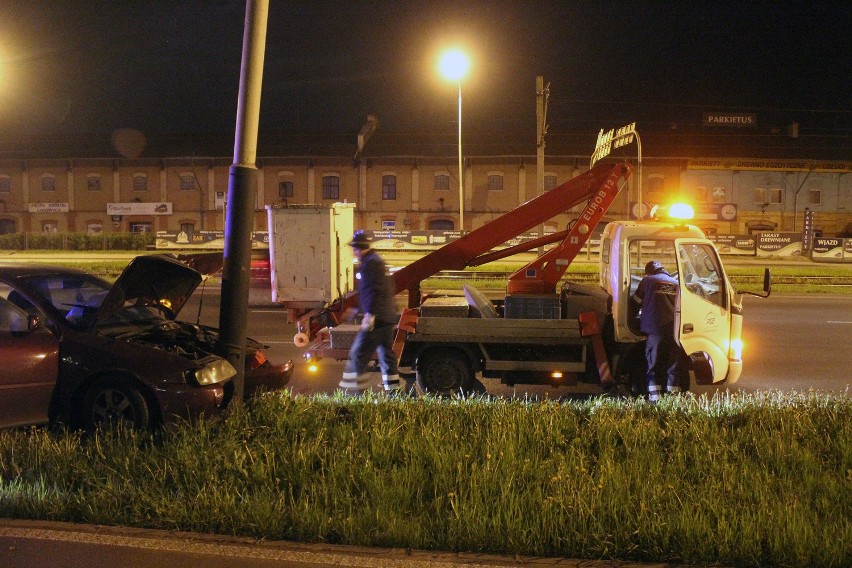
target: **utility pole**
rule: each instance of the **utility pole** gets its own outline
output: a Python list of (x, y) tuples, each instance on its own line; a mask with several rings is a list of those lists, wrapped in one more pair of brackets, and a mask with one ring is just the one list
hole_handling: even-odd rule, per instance
[(251, 240), (257, 184), (256, 154), (262, 79), (269, 0), (247, 0), (235, 134), (234, 161), (230, 169), (225, 232), (224, 258), (219, 321), (220, 333), (218, 350), (236, 369), (234, 403), (241, 404), (244, 396), (245, 366), (245, 354), (251, 251)]
[[(547, 132), (547, 126), (546, 119), (548, 98), (549, 100), (550, 86), (549, 82), (545, 87), (543, 76), (536, 76), (536, 132), (537, 150), (536, 154), (537, 158), (536, 177), (536, 196), (543, 195), (544, 191), (544, 164), (545, 136)], [(538, 229), (538, 238), (544, 237), (544, 224), (541, 224)]]

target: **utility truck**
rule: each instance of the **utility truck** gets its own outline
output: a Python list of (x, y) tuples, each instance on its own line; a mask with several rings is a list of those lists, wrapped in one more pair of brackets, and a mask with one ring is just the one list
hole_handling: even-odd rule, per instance
[[(679, 281), (675, 326), (685, 370), (681, 386), (685, 391), (692, 384), (734, 384), (742, 372), (742, 296), (733, 289), (716, 248), (697, 227), (682, 221), (612, 221), (604, 227), (599, 250), (599, 285), (559, 284), (566, 270), (584, 246), (633, 170), (627, 163), (599, 165), (392, 273), (397, 293), (407, 292), (407, 307), (402, 309), (394, 348), (402, 368), (411, 367), (421, 391), (448, 394), (476, 390), (478, 376), (498, 379), (507, 384), (598, 385), (602, 391), (636, 395), (646, 393), (645, 338), (638, 329), (638, 307), (631, 299), (650, 259), (659, 260)], [(283, 303), (298, 331), (293, 341), (306, 349), (306, 358), (315, 362), (325, 358), (345, 359), (358, 326), (344, 321), (358, 302), (351, 252), (346, 244), (352, 235), (351, 206), (313, 209), (318, 217), (309, 259), (289, 264), (307, 229), (288, 220), (292, 215), (302, 216), (314, 206), (269, 207), (273, 299)], [(461, 270), (540, 248), (545, 251), (508, 278), (504, 297), (489, 298), (470, 285), (464, 285), (464, 293), (421, 293), (421, 281), (444, 270)], [(584, 201), (585, 208), (566, 230), (503, 249), (496, 248)], [(766, 268), (763, 297), (770, 294), (771, 277)], [(288, 236), (287, 226), (302, 227)]]

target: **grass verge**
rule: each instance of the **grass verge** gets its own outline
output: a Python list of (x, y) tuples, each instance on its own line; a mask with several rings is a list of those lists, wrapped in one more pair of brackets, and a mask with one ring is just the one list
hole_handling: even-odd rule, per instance
[(558, 557), (758, 566), (849, 566), (852, 524), (852, 399), (817, 393), (785, 395), (778, 393), (672, 398), (660, 404), (600, 398), (581, 402), (530, 401), (481, 398), (446, 400), (293, 396), (287, 393), (265, 395), (220, 423), (183, 424), (155, 439), (129, 432), (104, 431), (88, 438), (36, 429), (0, 432), (0, 516), (136, 526), (315, 542)]

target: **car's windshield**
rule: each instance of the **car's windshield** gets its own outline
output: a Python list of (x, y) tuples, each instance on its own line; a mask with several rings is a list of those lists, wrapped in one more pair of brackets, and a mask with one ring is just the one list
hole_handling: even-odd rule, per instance
[[(93, 323), (97, 312), (110, 289), (110, 285), (99, 278), (76, 274), (74, 275), (58, 275), (34, 276), (26, 279), (28, 285), (37, 290), (74, 328), (89, 328)], [(138, 323), (162, 318), (157, 311), (144, 306), (126, 306), (104, 323)]]

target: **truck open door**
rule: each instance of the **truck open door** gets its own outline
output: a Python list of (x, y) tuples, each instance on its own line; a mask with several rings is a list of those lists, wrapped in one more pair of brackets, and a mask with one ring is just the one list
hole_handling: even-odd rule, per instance
[(732, 335), (732, 310), (730, 285), (725, 275), (718, 253), (712, 243), (704, 239), (675, 239), (679, 285), (676, 316), (676, 337), (691, 361), (690, 376), (698, 384), (713, 384), (725, 381), (728, 377), (730, 365), (729, 357)]

